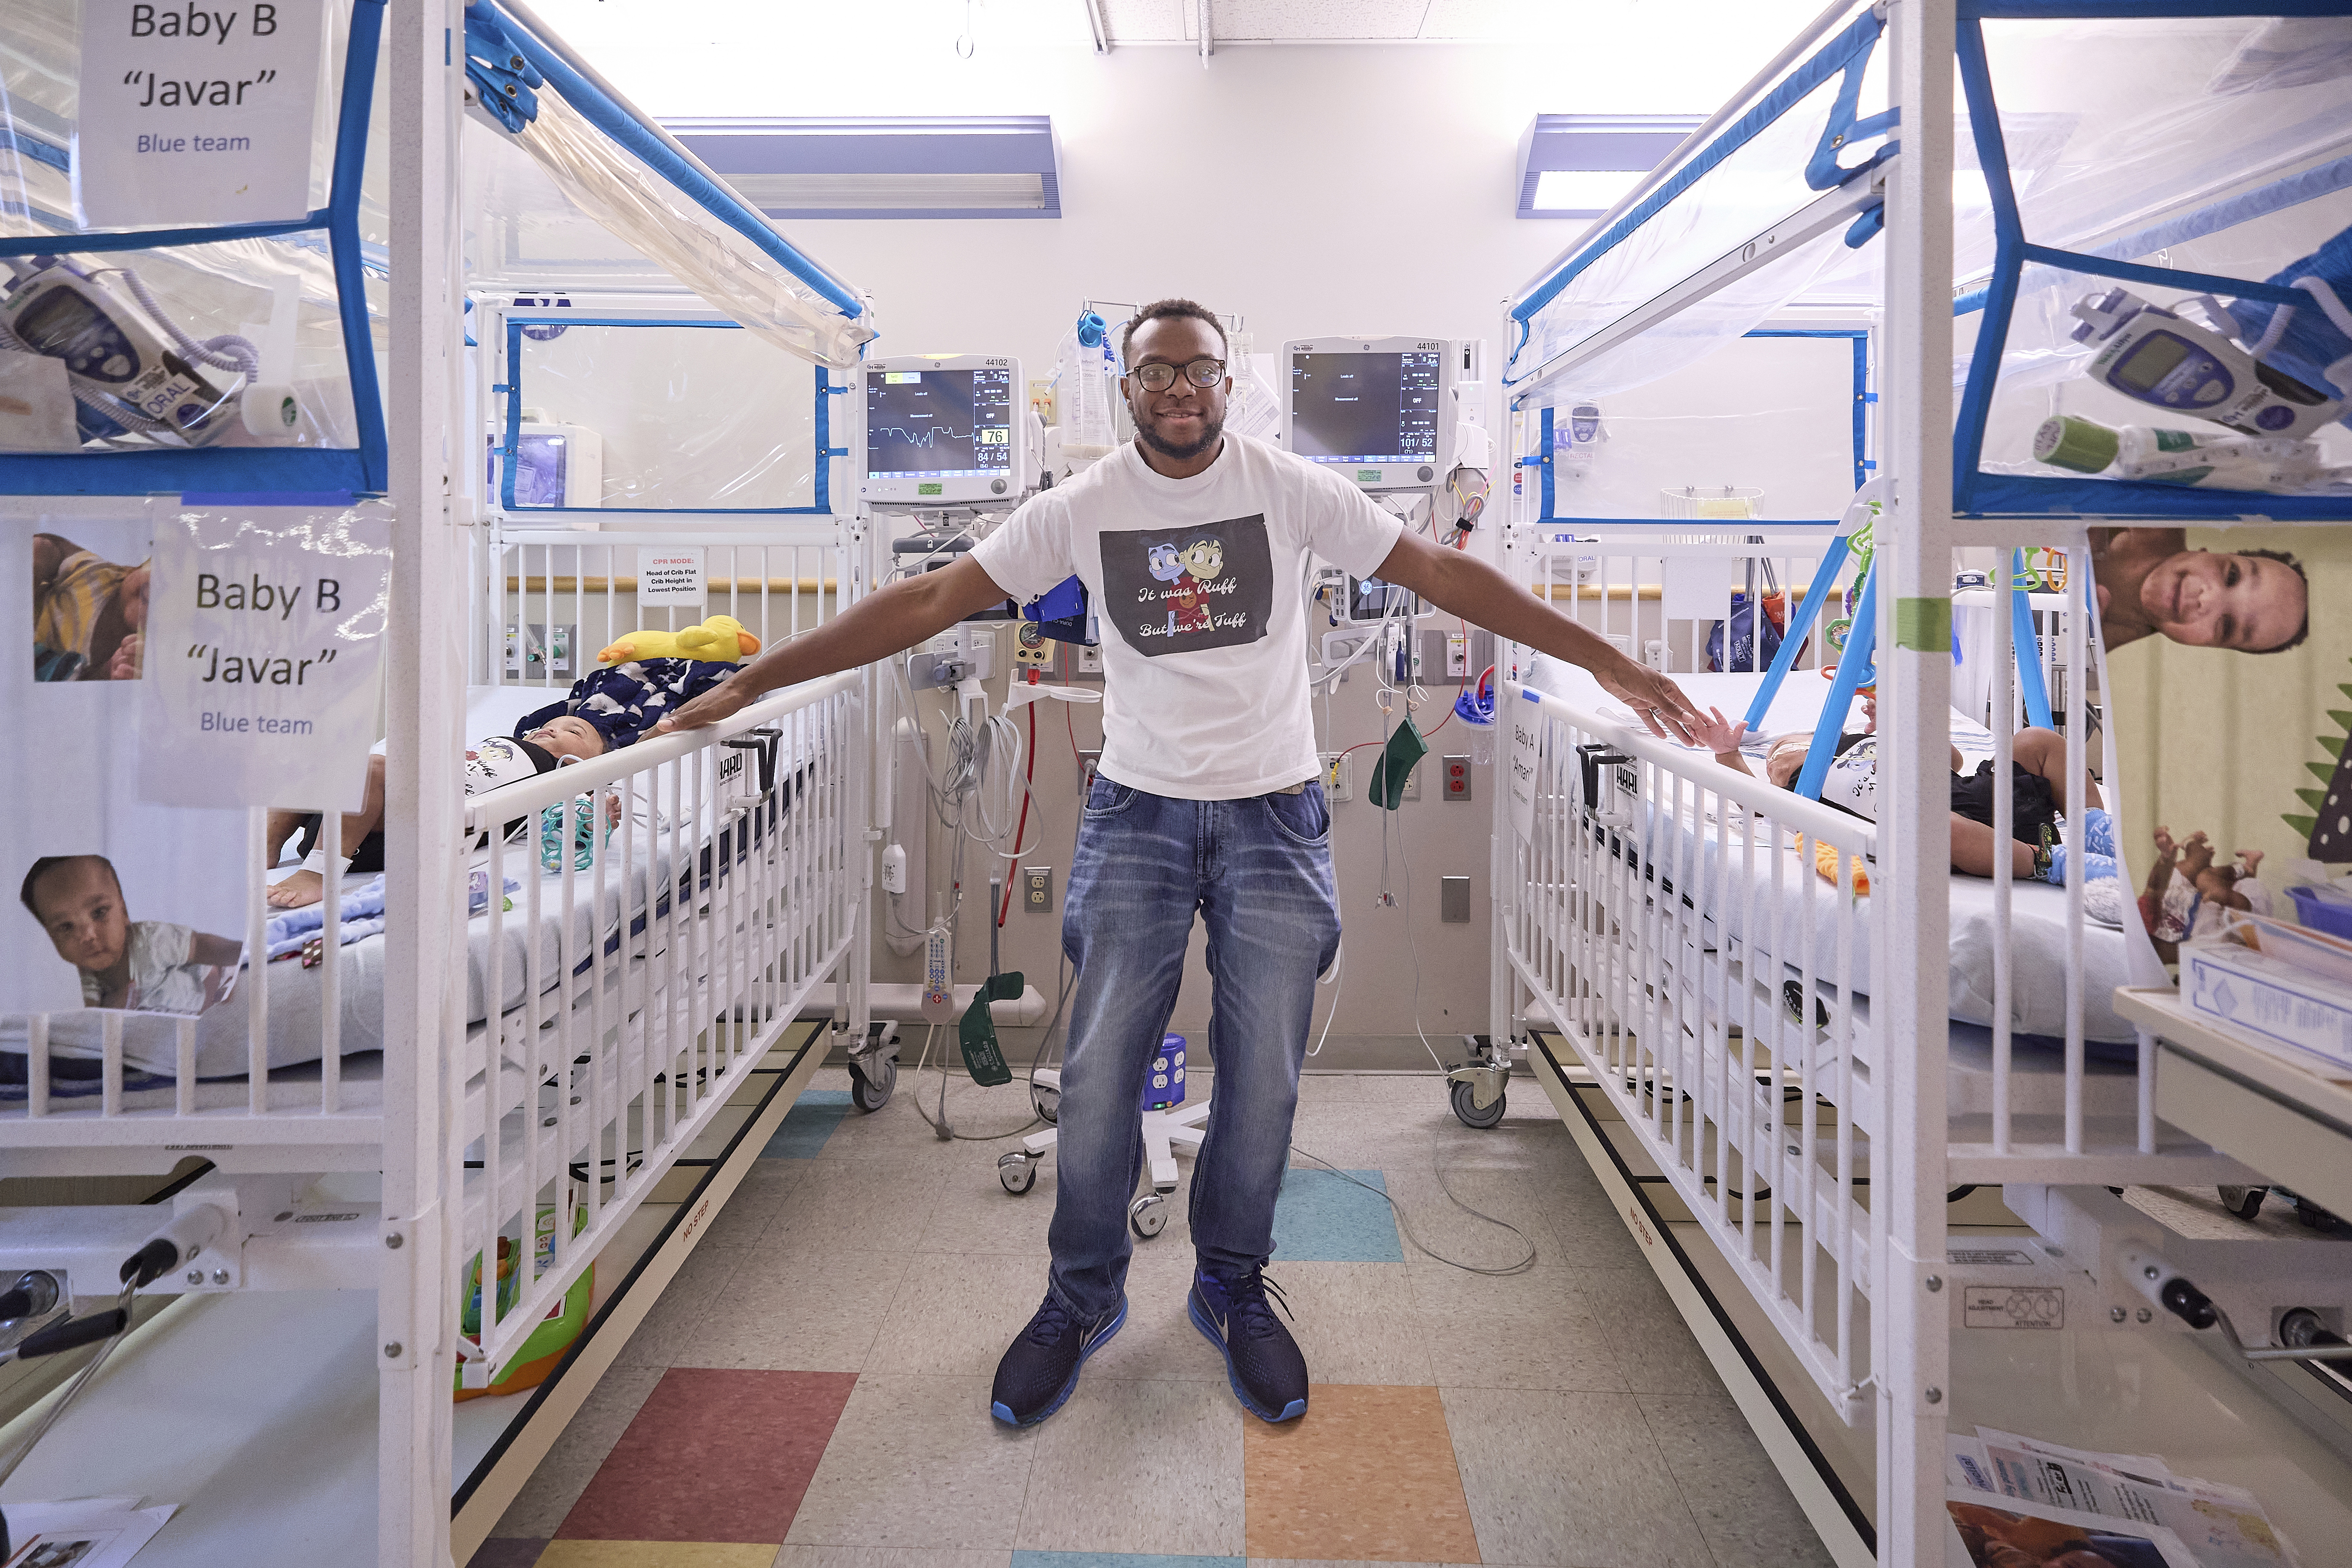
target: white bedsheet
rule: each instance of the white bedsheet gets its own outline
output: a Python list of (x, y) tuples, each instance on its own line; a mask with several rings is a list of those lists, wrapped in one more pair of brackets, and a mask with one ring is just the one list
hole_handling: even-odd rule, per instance
[[(1843, 984), (1835, 911), (1839, 892), (1794, 848), (1783, 850), (1777, 890), (1768, 851), (1758, 849), (1751, 865), (1735, 833), (1719, 847), (1713, 826), (1699, 834), (1686, 805), (1679, 826), (1667, 807), (1652, 804), (1645, 822), (1643, 857), (1705, 910), (1711, 939), (1727, 938), (1743, 950), (1753, 925), (1758, 956), (1804, 964), (1822, 982)], [(2061, 1038), (2067, 1033), (2065, 889), (2022, 879), (2011, 884), (2011, 1029)], [(1949, 940), (1950, 1017), (1988, 1027), (1994, 1021), (1995, 934), (1991, 880), (1953, 873)], [(2112, 1006), (2115, 987), (2128, 983), (2124, 935), (2118, 931), (2088, 923), (2082, 934), (2084, 1037), (2104, 1042), (2133, 1042), (2136, 1031)], [(1831, 684), (1812, 670), (1790, 673), (1767, 716), (1764, 734), (1814, 728)], [(1581, 669), (1540, 658), (1527, 684), (1601, 717), (1618, 717), (1624, 710)], [(1676, 679), (1695, 702), (1739, 717), (1763, 678), (1744, 673), (1678, 675)], [(1863, 899), (1853, 921), (1852, 988), (1864, 996), (1871, 991), (1868, 914), (1872, 900)], [(1968, 764), (1990, 754), (1990, 734), (1956, 711), (1951, 732)], [(1810, 952), (1802, 940), (1807, 905), (1813, 921)]]

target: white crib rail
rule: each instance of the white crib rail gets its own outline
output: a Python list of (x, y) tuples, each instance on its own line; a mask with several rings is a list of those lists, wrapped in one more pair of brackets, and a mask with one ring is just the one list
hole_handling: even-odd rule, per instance
[[(1498, 812), (1495, 873), (1510, 1016), (1550, 1021), (1838, 1409), (1854, 1419), (1870, 1376), (1867, 1330), (1856, 1330), (1885, 1255), (1868, 1197), (1874, 1145), (1883, 1151), (1900, 1109), (1881, 1101), (1895, 1058), (1919, 1045), (1871, 1026), (1866, 995), (1848, 999), (1843, 983), (1869, 958), (1868, 903), (1856, 897), (1853, 858), (1874, 853), (1874, 826), (1556, 696), (1523, 647), (1505, 649), (1499, 699), (1505, 726), (1531, 725), (1539, 739), (1537, 807), (1528, 837)], [(2156, 1056), (2144, 1036), (2132, 1068), (2086, 1061), (2086, 924), (2080, 878), (2064, 893), (2063, 1054), (2039, 1047), (2032, 1073), (2021, 1068), (2014, 874), (1998, 857), (1992, 887), (1990, 1071), (1952, 1106), (1941, 1161), (1951, 1183), (2196, 1183), (2259, 1179), (2155, 1118)], [(1771, 565), (1792, 614), (1818, 574), (1822, 536), (1660, 539), (1655, 530), (1606, 535), (1563, 521), (1514, 529), (1507, 559), (1552, 604), (1639, 657), (1664, 652), (1675, 673), (1704, 663), (1710, 620), (1730, 626), (1735, 595)], [(2076, 779), (2089, 763), (2094, 707), (2086, 574), (2076, 571), (2059, 595), (2034, 595), (2037, 649)], [(1988, 693), (1996, 773), (2006, 777), (2026, 718), (2011, 647), (2012, 584), (1998, 571), (1981, 596), (1990, 610)], [(1815, 642), (1787, 679), (1822, 681)], [(1997, 791), (1996, 839), (2010, 838), (2013, 802)], [(1836, 850), (1834, 886), (1813, 863), (1812, 843)], [(1693, 580), (1711, 585), (1712, 600), (1692, 597)]]
[[(1866, 938), (1856, 914), (1855, 860), (1875, 852), (1871, 826), (1512, 683), (1502, 693), (1510, 723), (1538, 725), (1541, 748), (1533, 835), (1510, 846), (1500, 912), (1512, 969), (1796, 1351), (1832, 1403), (1853, 1419), (1868, 1373), (1866, 1318), (1857, 1325), (1874, 1250), (1865, 1203), (1868, 1129), (1885, 1125), (1861, 1031), (1836, 977), (1817, 975), (1811, 958), (1826, 934), (1843, 975), (1851, 974)], [(1796, 885), (1816, 879), (1811, 845), (1836, 851), (1837, 879), (1829, 909)], [(1794, 922), (1786, 914), (1792, 891), (1802, 899)]]
[[(468, 804), (467, 834), (488, 836), (485, 1015), (460, 1135), (467, 1147), (459, 1257), (478, 1260), (511, 1247), (518, 1295), (503, 1307), (484, 1289), (478, 1359), (494, 1366), (507, 1360), (677, 1158), (706, 1129), (814, 991), (846, 957), (857, 927), (861, 813), (852, 774), (860, 675), (852, 671), (772, 695), (709, 731), (650, 739), (601, 760), (479, 795)], [(509, 931), (522, 937), (520, 1001), (504, 1005), (514, 973)], [(530, 1237), (554, 1215), (564, 1215), (541, 1258)], [(522, 884), (510, 912), (497, 891), (511, 874)], [(574, 847), (584, 822), (593, 847), (585, 868)], [(555, 874), (542, 875), (551, 827), (556, 839)], [(502, 825), (524, 822), (521, 842), (509, 845)]]

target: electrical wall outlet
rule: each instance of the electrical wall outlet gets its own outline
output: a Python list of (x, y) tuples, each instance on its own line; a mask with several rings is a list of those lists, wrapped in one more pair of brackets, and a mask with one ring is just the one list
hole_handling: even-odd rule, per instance
[(1053, 905), (1052, 891), (1053, 870), (1050, 867), (1030, 866), (1023, 868), (1023, 907), (1026, 912), (1045, 914), (1051, 912)]
[(1447, 802), (1470, 802), (1472, 798), (1471, 760), (1467, 754), (1452, 754), (1442, 757), (1443, 797)]
[(1324, 752), (1319, 755), (1323, 769), (1323, 782), (1328, 802), (1336, 803), (1352, 800), (1351, 766), (1344, 752)]

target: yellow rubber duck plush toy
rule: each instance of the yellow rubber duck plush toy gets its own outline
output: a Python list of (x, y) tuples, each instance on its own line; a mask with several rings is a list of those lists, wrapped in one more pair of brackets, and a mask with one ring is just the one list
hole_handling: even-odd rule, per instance
[(597, 653), (598, 663), (610, 666), (651, 658), (682, 658), (710, 662), (739, 662), (760, 652), (762, 643), (731, 616), (721, 615), (708, 617), (703, 623), (674, 632), (646, 629), (630, 632)]

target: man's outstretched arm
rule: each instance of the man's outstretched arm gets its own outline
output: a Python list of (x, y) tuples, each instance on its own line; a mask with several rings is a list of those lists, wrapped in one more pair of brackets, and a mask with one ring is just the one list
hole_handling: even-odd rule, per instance
[(1381, 579), (1402, 585), (1444, 610), (1493, 632), (1590, 670), (1604, 689), (1627, 703), (1655, 735), (1692, 742), (1692, 727), (1700, 721), (1701, 713), (1669, 678), (1630, 658), (1600, 636), (1559, 612), (1495, 567), (1461, 551), (1443, 548), (1414, 533), (1403, 534), (1378, 571)]
[(968, 616), (1009, 597), (975, 562), (965, 556), (938, 570), (900, 580), (877, 590), (832, 620), (805, 634), (774, 645), (721, 683), (678, 708), (656, 726), (655, 734), (698, 729), (723, 720), (768, 691), (877, 661), (912, 647)]

